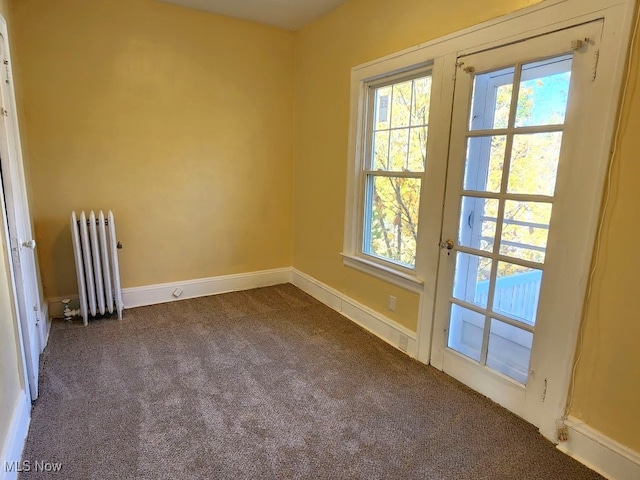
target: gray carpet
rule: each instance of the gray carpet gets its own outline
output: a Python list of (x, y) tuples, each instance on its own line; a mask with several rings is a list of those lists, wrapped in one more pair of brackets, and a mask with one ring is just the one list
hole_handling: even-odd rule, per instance
[(535, 428), (438, 371), (414, 361), (289, 284), (278, 286), (128, 310), (122, 323), (113, 319), (93, 320), (87, 328), (78, 323), (55, 322), (43, 362), (40, 398), (35, 404), (24, 460), (63, 462), (60, 474), (23, 473), (20, 478), (106, 479), (287, 479), (291, 478), (350, 479), (586, 479), (602, 478), (563, 454), (537, 433)]

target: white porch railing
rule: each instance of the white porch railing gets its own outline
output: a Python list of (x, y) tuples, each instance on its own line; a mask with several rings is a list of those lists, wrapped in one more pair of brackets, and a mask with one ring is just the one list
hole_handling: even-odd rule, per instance
[[(540, 288), (542, 277), (542, 271), (535, 270), (530, 272), (520, 273), (514, 275), (498, 278), (496, 282), (495, 292), (493, 306), (494, 311), (511, 316), (530, 324), (534, 323), (539, 297)], [(484, 305), (488, 304), (489, 280), (478, 283), (476, 287), (474, 303)]]

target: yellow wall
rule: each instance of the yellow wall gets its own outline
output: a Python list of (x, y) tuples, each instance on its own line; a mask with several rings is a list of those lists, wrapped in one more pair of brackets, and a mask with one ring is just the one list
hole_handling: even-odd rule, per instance
[[(353, 0), (294, 35), (282, 31), (143, 0), (34, 0), (14, 2), (14, 49), (18, 47), (20, 105), (24, 107), (28, 157), (31, 162), (35, 222), (46, 293), (49, 297), (76, 291), (66, 221), (70, 209), (110, 207), (117, 213), (119, 234), (125, 244), (121, 259), (125, 287), (290, 265), (294, 266), (415, 331), (417, 323), (418, 296), (341, 265), (347, 147), (350, 68), (359, 64), (533, 4), (540, 0), (451, 0), (445, 7), (432, 0)], [(610, 437), (640, 452), (640, 416), (631, 413), (640, 402), (640, 319), (631, 301), (638, 290), (639, 255), (631, 246), (640, 233), (634, 210), (640, 202), (640, 168), (634, 157), (638, 141), (632, 134), (640, 129), (640, 98), (635, 92), (625, 106), (624, 132), (617, 161), (611, 207), (606, 219), (603, 248), (586, 326), (584, 354), (576, 382), (576, 395), (572, 413)], [(388, 294), (398, 296), (397, 313), (386, 310)], [(637, 49), (632, 69), (634, 86), (639, 72)], [(0, 282), (0, 311), (10, 311), (2, 299), (6, 290)], [(14, 370), (1, 383), (16, 385)], [(195, 223), (200, 231), (188, 232)]]
[(637, 134), (640, 130), (640, 93), (638, 89), (638, 80), (640, 73), (640, 48), (636, 47), (632, 55), (630, 91), (623, 110), (619, 151), (614, 161), (613, 186), (609, 209), (604, 221), (603, 241), (598, 260), (598, 267), (585, 326), (584, 351), (577, 373), (575, 395), (572, 414), (582, 419), (588, 424), (640, 453), (640, 416), (637, 411), (640, 404), (640, 314), (635, 301), (640, 291), (640, 252), (635, 247), (636, 241), (640, 236), (640, 223), (637, 216), (640, 199), (640, 162), (636, 159), (640, 141)]
[[(296, 77), (294, 191), (294, 242), (293, 263), (298, 269), (345, 293), (412, 330), (416, 331), (419, 303), (417, 295), (344, 267), (339, 253), (342, 249), (345, 204), (346, 168), (350, 95), (350, 72), (352, 67), (536, 3), (540, 0), (495, 0), (487, 3), (470, 0), (451, 0), (444, 9), (440, 2), (420, 0), (350, 0), (346, 4), (298, 32), (296, 47)], [(387, 309), (388, 295), (397, 296), (397, 311), (392, 312)]]
[[(0, 452), (2, 452), (11, 420), (21, 392), (24, 388), (21, 363), (17, 346), (18, 341), (12, 294), (9, 269), (5, 259), (8, 258), (7, 246), (2, 235), (0, 239)], [(8, 0), (0, 0), (0, 14), (4, 17), (11, 28), (8, 5)], [(2, 228), (2, 222), (0, 222), (0, 228)]]
[[(446, 6), (423, 0), (350, 0), (347, 4), (301, 30), (298, 35), (296, 49), (296, 86), (294, 178), (294, 266), (394, 319), (411, 329), (415, 329), (418, 303), (412, 294), (344, 267), (339, 253), (342, 249), (348, 129), (349, 87), (350, 69), (357, 65), (538, 2), (521, 0), (482, 2), (470, 0), (451, 0)], [(640, 164), (634, 158), (640, 144), (635, 132), (640, 131), (640, 94), (635, 94), (626, 104), (625, 132), (618, 157), (614, 188), (597, 277), (586, 330), (584, 356), (577, 377), (575, 402), (572, 413), (612, 438), (640, 452), (640, 416), (634, 413), (640, 402), (640, 357), (640, 318), (633, 300), (640, 289), (640, 254), (633, 248), (634, 240), (640, 236), (640, 224), (635, 216), (640, 200)], [(389, 293), (398, 297), (398, 311), (394, 316), (385, 308)], [(638, 81), (638, 49), (635, 49), (632, 86)]]
[(125, 288), (160, 283), (287, 266), (291, 264), (291, 231), (294, 35), (290, 32), (148, 0), (34, 0), (13, 3), (14, 50), (18, 53), (19, 103), (24, 113), (25, 153), (30, 165), (33, 214), (45, 297), (54, 297), (77, 292), (68, 221), (72, 209), (112, 209), (116, 216), (118, 235), (125, 247), (120, 252), (121, 276)]

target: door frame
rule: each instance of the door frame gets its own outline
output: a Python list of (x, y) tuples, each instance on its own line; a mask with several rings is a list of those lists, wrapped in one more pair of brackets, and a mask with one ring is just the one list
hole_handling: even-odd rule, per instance
[[(596, 111), (604, 128), (592, 129), (596, 133), (589, 139), (592, 143), (592, 170), (585, 168), (581, 173), (586, 189), (594, 194), (586, 201), (589, 213), (583, 223), (584, 236), (574, 247), (574, 258), (579, 258), (576, 277), (580, 279), (577, 283), (572, 283), (563, 293), (565, 302), (551, 301), (555, 305), (564, 304), (563, 312), (568, 320), (562, 332), (553, 338), (551, 347), (554, 353), (543, 365), (531, 366), (540, 370), (556, 369), (556, 382), (541, 382), (543, 390), (532, 392), (527, 398), (545, 397), (536, 421), (542, 434), (551, 441), (557, 442), (556, 421), (564, 416), (569, 391), (578, 336), (598, 225), (605, 177), (610, 160), (609, 151), (616, 125), (618, 100), (621, 88), (623, 71), (632, 24), (634, 9), (633, 2), (576, 2), (568, 0), (545, 8), (544, 1), (539, 10), (516, 19), (503, 21), (497, 28), (489, 28), (482, 33), (495, 37), (488, 41), (479, 41), (472, 47), (467, 46), (452, 54), (447, 66), (446, 77), (455, 78), (458, 58), (582, 24), (602, 19), (603, 25), (598, 63), (593, 66), (601, 73), (599, 90), (601, 94), (593, 101), (591, 114)], [(446, 347), (433, 344), (434, 312), (424, 312), (419, 321), (419, 359), (424, 361), (423, 346), (425, 341), (429, 343), (429, 360), (434, 367), (442, 370), (443, 366), (433, 350)], [(513, 33), (520, 21), (524, 21), (529, 25), (520, 34)], [(539, 22), (545, 18), (555, 18), (555, 22), (540, 26)], [(453, 97), (451, 97), (451, 111), (453, 108)], [(430, 331), (428, 338), (424, 331)]]
[[(21, 290), (17, 284), (18, 276), (14, 262), (14, 248), (20, 249), (24, 248), (20, 242), (33, 239), (33, 230), (28, 200), (17, 111), (8, 32), (6, 19), (0, 14), (0, 33), (6, 65), (1, 65), (0, 79), (3, 83), (4, 108), (7, 112), (0, 112), (5, 118), (4, 122), (0, 122), (0, 146), (7, 155), (1, 155), (0, 159), (4, 181), (0, 186), (2, 214), (3, 239), (7, 247), (5, 258), (9, 266), (12, 290), (14, 315), (20, 343), (19, 347), (22, 358), (25, 389), (32, 401), (38, 397), (38, 379), (36, 373), (39, 366), (33, 366), (33, 356), (39, 358), (47, 342), (50, 324), (46, 310), (42, 308), (42, 295), (37, 269), (37, 258), (35, 251), (28, 254), (33, 255), (33, 271), (28, 271), (26, 280), (31, 283), (34, 313), (30, 314), (31, 305), (29, 299), (20, 297)], [(20, 239), (17, 245), (12, 244), (11, 234), (17, 235), (21, 232), (30, 238)], [(37, 352), (31, 352), (32, 345), (36, 346)], [(35, 317), (36, 325), (29, 320)], [(17, 225), (21, 220), (25, 225)], [(24, 313), (20, 313), (22, 303)]]
[[(508, 67), (519, 62), (530, 63), (546, 58), (562, 56), (571, 51), (572, 40), (588, 38), (593, 40), (576, 51), (572, 58), (572, 73), (566, 121), (562, 126), (563, 136), (556, 192), (542, 201), (554, 206), (544, 263), (529, 263), (544, 272), (530, 366), (526, 385), (470, 361), (447, 348), (446, 331), (449, 327), (450, 294), (448, 290), (453, 280), (454, 258), (442, 253), (438, 280), (440, 288), (434, 320), (436, 327), (433, 337), (432, 363), (535, 425), (541, 425), (545, 403), (563, 403), (562, 393), (553, 387), (562, 384), (564, 372), (555, 366), (572, 362), (572, 346), (556, 339), (570, 335), (571, 324), (565, 324), (565, 319), (580, 320), (584, 295), (580, 282), (585, 267), (583, 256), (591, 253), (590, 241), (582, 236), (586, 218), (592, 218), (591, 213), (601, 194), (590, 172), (597, 171), (601, 160), (590, 152), (598, 146), (585, 132), (600, 131), (601, 121), (594, 111), (592, 102), (601, 92), (598, 82), (593, 79), (593, 66), (598, 54), (602, 21), (596, 21), (533, 38), (524, 42), (482, 52), (473, 56), (458, 57), (458, 62), (474, 66), (477, 73)], [(448, 187), (443, 232), (443, 237), (456, 239), (461, 205), (462, 176), (465, 170), (464, 162), (471, 93), (477, 77), (469, 73), (459, 72), (451, 139)], [(483, 325), (484, 341), (488, 338), (487, 325)], [(499, 232), (494, 242), (499, 245)], [(522, 260), (512, 258), (517, 265)]]
[[(600, 215), (601, 197), (610, 156), (609, 152), (617, 122), (617, 111), (635, 8), (635, 0), (544, 0), (535, 5), (355, 67), (351, 70), (351, 90), (349, 152), (345, 221), (344, 252), (352, 252), (358, 233), (356, 219), (359, 213), (354, 207), (357, 197), (358, 150), (362, 134), (359, 122), (363, 111), (364, 85), (373, 79), (432, 63), (433, 88), (440, 87), (437, 96), (432, 95), (432, 106), (429, 144), (437, 136), (437, 147), (430, 146), (428, 163), (438, 164), (432, 175), (447, 169), (448, 152), (457, 58), (593, 21), (603, 20), (598, 68), (601, 94), (593, 104), (604, 127), (593, 135), (596, 168), (589, 174), (588, 184), (597, 186), (589, 203), (591, 214), (585, 220), (584, 231), (586, 235), (579, 247), (582, 268), (579, 283), (571, 286), (570, 304), (565, 310), (569, 319), (565, 336), (557, 339), (555, 348), (563, 353), (556, 357), (556, 367), (561, 373), (561, 381), (547, 387), (547, 400), (539, 422), (541, 435), (556, 442), (556, 420), (564, 415), (588, 278)], [(420, 295), (417, 332), (417, 359), (424, 363), (430, 363), (442, 370), (442, 365), (432, 361), (435, 295), (440, 253), (437, 245), (441, 241), (444, 187), (436, 186), (436, 195), (442, 200), (429, 205), (421, 204), (419, 221), (422, 228), (430, 221), (429, 228), (420, 234), (417, 248), (422, 254), (416, 265), (415, 276), (408, 279), (374, 266), (364, 265), (359, 268), (367, 273)], [(439, 114), (434, 116), (434, 100)], [(431, 182), (427, 176), (425, 187)]]
[(2, 241), (5, 247), (3, 250), (4, 261), (7, 267), (6, 273), (10, 292), (11, 302), (11, 313), (15, 326), (18, 339), (17, 351), (19, 352), (21, 368), (21, 381), (22, 387), (28, 398), (32, 400), (29, 378), (29, 366), (27, 362), (27, 356), (28, 354), (26, 346), (29, 339), (25, 339), (18, 304), (18, 299), (13, 262), (11, 252), (8, 219), (6, 213), (5, 197), (2, 182), (0, 182), (0, 208), (2, 210), (0, 214), (0, 227), (2, 230)]

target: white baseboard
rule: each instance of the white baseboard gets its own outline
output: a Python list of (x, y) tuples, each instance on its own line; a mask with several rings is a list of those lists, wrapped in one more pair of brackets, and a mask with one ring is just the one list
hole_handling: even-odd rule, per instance
[(292, 267), (291, 279), (291, 283), (335, 311), (342, 312), (342, 302), (343, 294), (329, 286), (320, 282), (314, 278)]
[[(130, 308), (218, 294), (288, 283), (290, 279), (291, 273), (290, 267), (229, 275), (152, 285), (148, 286), (128, 288), (123, 289), (123, 301), (126, 308)], [(174, 297), (173, 292), (177, 288), (184, 290), (179, 298)]]
[[(291, 267), (205, 278), (144, 286), (140, 287), (124, 288), (122, 292), (125, 309), (218, 294), (276, 285), (290, 282), (291, 276)], [(78, 295), (48, 299), (49, 311), (53, 317), (61, 317), (63, 308), (61, 302), (62, 298), (68, 298), (77, 304)], [(174, 297), (173, 293), (177, 287), (183, 291), (179, 297)]]
[(5, 439), (0, 460), (0, 480), (13, 480), (17, 479), (18, 474), (17, 470), (20, 462), (29, 427), (31, 412), (31, 404), (26, 394), (26, 392), (22, 391), (13, 413), (10, 425)]
[[(405, 327), (328, 286), (292, 267), (291, 272), (291, 282), (296, 286), (318, 300), (380, 338), (394, 347), (404, 352), (414, 359), (417, 355), (417, 334)], [(406, 350), (401, 347), (403, 339), (406, 344)]]
[(613, 480), (635, 480), (640, 479), (640, 454), (606, 436), (574, 417), (569, 417), (566, 422), (569, 430), (568, 440), (559, 444), (557, 448), (608, 479)]
[[(417, 355), (417, 334), (394, 321), (292, 267), (206, 278), (122, 289), (125, 308), (131, 308), (224, 293), (280, 284), (291, 282), (299, 288), (393, 346), (406, 353), (414, 359)], [(77, 304), (78, 295), (73, 296), (52, 298), (48, 300), (49, 313), (54, 317), (62, 316), (62, 298), (69, 298)], [(176, 288), (182, 289), (182, 294), (177, 298), (172, 295)]]

